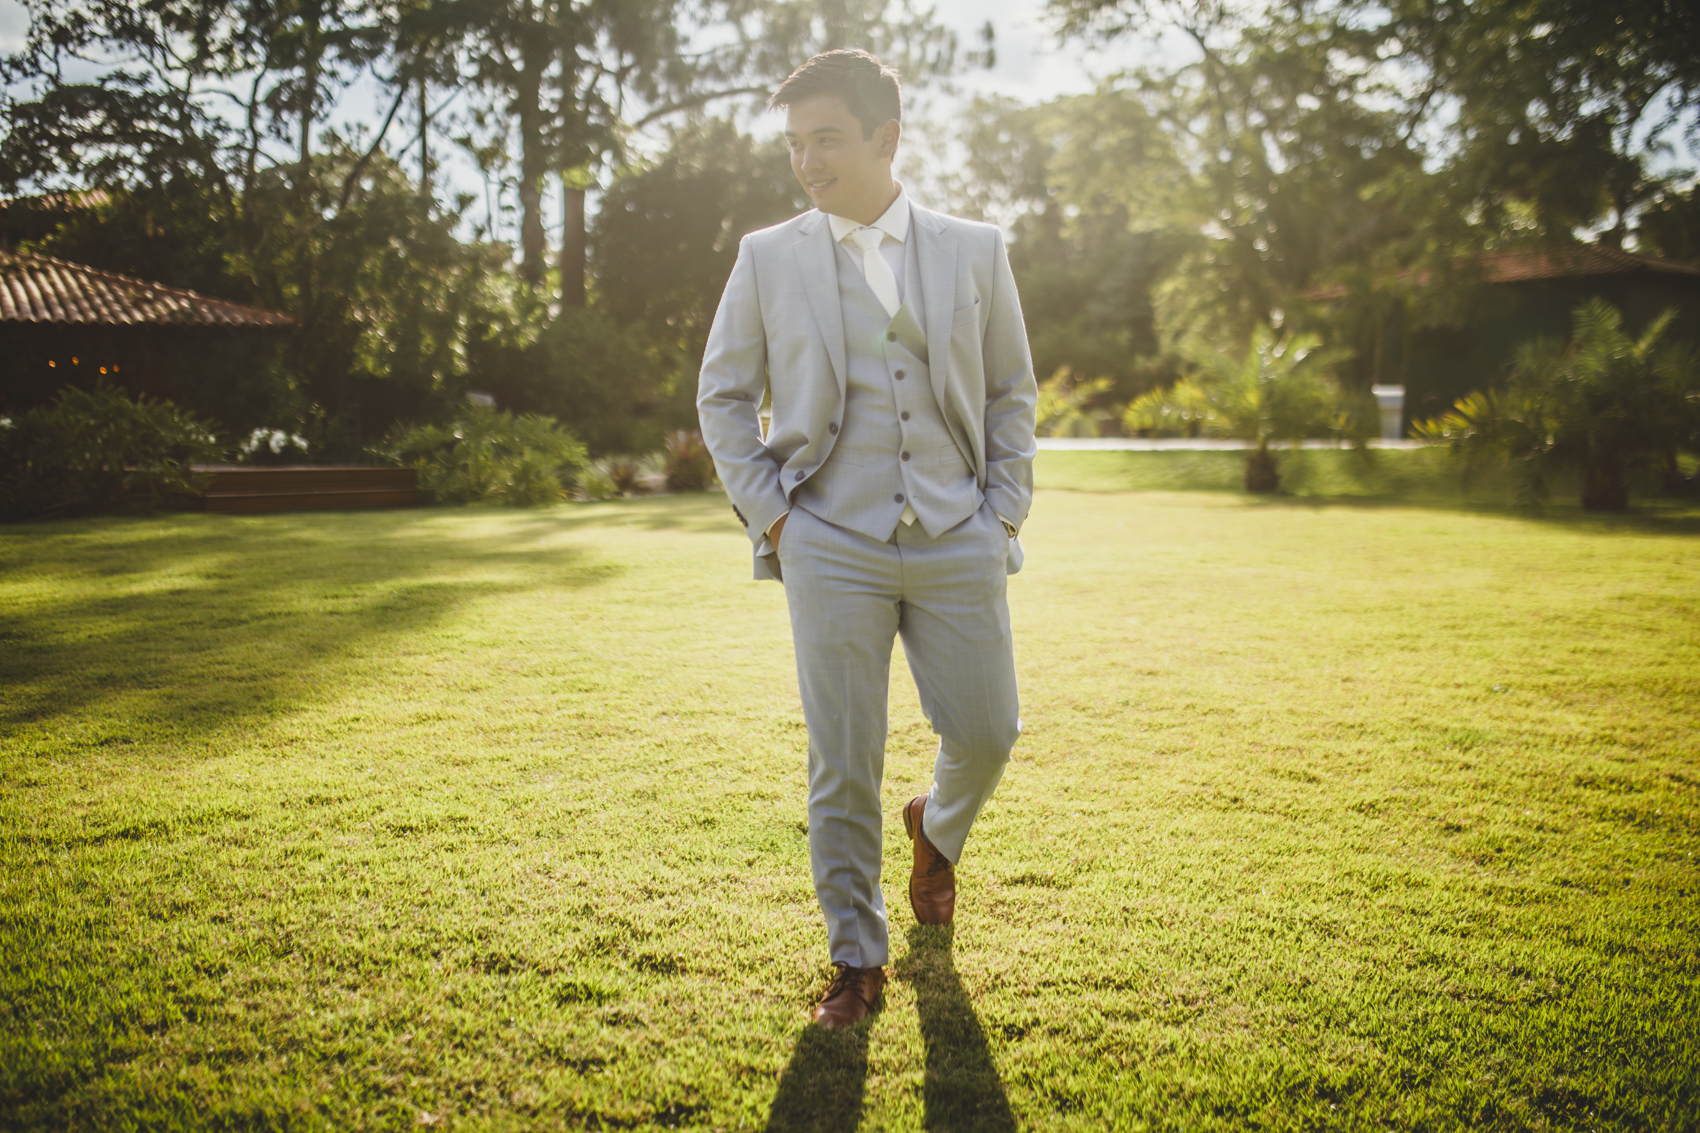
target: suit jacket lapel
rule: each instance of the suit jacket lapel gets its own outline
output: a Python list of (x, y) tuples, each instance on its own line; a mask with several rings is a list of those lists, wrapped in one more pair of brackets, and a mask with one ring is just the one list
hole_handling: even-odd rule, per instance
[(950, 328), (955, 306), (957, 244), (943, 232), (923, 209), (913, 208), (912, 233), (917, 242), (917, 253), (926, 322), (925, 330), (931, 383), (937, 402), (943, 411), (949, 404), (945, 394), (950, 369)]
[(803, 226), (793, 250), (805, 293), (831, 363), (841, 399), (845, 394), (847, 379), (847, 363), (842, 311), (838, 291), (835, 252), (830, 229), (823, 214), (817, 212), (811, 220), (815, 223)]

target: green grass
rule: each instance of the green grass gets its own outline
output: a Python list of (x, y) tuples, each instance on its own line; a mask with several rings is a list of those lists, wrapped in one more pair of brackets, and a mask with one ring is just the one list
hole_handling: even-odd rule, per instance
[(954, 934), (914, 928), (902, 898), (905, 848), (895, 808), (928, 780), (933, 743), (898, 665), (886, 794), (895, 956), (884, 1008), (866, 1028), (832, 1036), (803, 1025), (827, 972), (806, 860), (803, 729), (781, 588), (748, 582), (748, 546), (720, 496), (678, 497), (547, 509), (98, 520), (0, 529), (0, 1129), (500, 1129), (697, 1127), (735, 1129), (1697, 1129), (1700, 1107), (1700, 516), (1672, 508), (1612, 520), (1386, 502), (1113, 491), (1122, 454), (1042, 454), (1042, 489), (1026, 532), (1029, 567), (1010, 584), (1026, 728), (1014, 765), (969, 842)]
[[(1283, 496), (1331, 499), (1374, 499), (1433, 505), (1508, 506), (1516, 497), (1514, 476), (1505, 467), (1487, 468), (1466, 483), (1457, 460), (1443, 445), (1411, 449), (1299, 449), (1276, 446)], [(1051, 487), (1085, 491), (1242, 491), (1245, 456), (1244, 450), (1064, 451), (1042, 452), (1038, 464), (1041, 481)], [(1660, 469), (1646, 466), (1630, 476), (1631, 499), (1642, 508), (1674, 506), (1679, 502), (1659, 499)], [(1574, 478), (1560, 475), (1553, 484), (1553, 503), (1560, 508), (1577, 504), (1578, 485)], [(1683, 472), (1692, 476), (1695, 467), (1684, 455)]]

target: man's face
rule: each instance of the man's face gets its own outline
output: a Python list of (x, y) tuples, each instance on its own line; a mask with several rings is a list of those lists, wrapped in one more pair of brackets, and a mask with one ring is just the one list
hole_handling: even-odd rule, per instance
[(870, 137), (864, 137), (862, 126), (840, 96), (822, 93), (789, 106), (786, 129), (793, 172), (817, 209), (865, 224), (878, 219), (895, 196), (890, 167), (900, 132), (900, 125), (892, 119), (875, 129)]

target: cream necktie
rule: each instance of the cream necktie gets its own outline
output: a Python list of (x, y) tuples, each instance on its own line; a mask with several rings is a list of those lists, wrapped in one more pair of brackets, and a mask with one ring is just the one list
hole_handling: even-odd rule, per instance
[(862, 269), (867, 282), (889, 317), (894, 317), (900, 308), (897, 283), (894, 273), (879, 250), (886, 234), (878, 228), (864, 226), (849, 233), (845, 238), (862, 251)]

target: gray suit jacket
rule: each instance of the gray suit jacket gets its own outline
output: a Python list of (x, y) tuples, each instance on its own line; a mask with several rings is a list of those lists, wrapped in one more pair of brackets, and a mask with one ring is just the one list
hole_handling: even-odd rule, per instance
[[(698, 406), (703, 435), (728, 494), (755, 547), (755, 578), (772, 578), (766, 529), (790, 507), (791, 493), (828, 459), (842, 418), (846, 385), (846, 349), (832, 236), (825, 215), (813, 209), (791, 221), (744, 236), (709, 336), (699, 379)], [(993, 511), (1020, 528), (1030, 509), (1037, 392), (1024, 324), (1001, 232), (998, 227), (939, 214), (912, 204), (911, 238), (916, 242), (932, 389), (949, 429)], [(771, 422), (765, 439), (758, 414), (765, 394), (771, 394)], [(1010, 553), (1011, 573), (1020, 566), (1019, 542)]]

